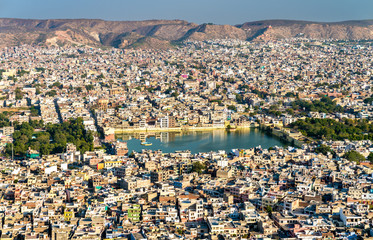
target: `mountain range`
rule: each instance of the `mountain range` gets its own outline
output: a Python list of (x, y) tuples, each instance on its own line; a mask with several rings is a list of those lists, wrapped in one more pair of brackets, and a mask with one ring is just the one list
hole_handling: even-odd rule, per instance
[(196, 24), (180, 20), (157, 20), (135, 21), (108, 21), (92, 19), (63, 19), (39, 20), (0, 18), (0, 47), (28, 44), (33, 45), (83, 45), (100, 47), (137, 48), (167, 49), (184, 40), (238, 39), (252, 41), (262, 41), (296, 37), (303, 37), (313, 39), (329, 39), (348, 40), (373, 39), (373, 20), (334, 22), (326, 22), (328, 23), (290, 20), (271, 20), (248, 22), (237, 25)]

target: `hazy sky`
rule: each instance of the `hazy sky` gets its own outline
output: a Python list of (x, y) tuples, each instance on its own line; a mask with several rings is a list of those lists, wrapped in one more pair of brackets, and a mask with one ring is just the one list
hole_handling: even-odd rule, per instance
[(322, 21), (335, 21), (365, 19), (373, 19), (373, 0), (0, 0), (0, 17), (13, 18), (31, 18), (35, 19), (64, 18), (89, 18), (111, 20), (136, 20), (159, 19), (180, 19), (198, 23), (235, 24), (258, 20), (271, 19), (288, 19)]

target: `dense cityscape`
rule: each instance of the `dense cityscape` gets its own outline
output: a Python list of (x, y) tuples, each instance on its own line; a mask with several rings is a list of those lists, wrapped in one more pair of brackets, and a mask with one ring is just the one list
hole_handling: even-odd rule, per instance
[[(1, 239), (224, 239), (368, 239), (373, 236), (373, 88), (373, 41), (312, 40), (299, 37), (290, 39), (263, 41), (220, 40), (186, 41), (166, 50), (140, 49), (97, 48), (86, 46), (40, 46), (22, 45), (0, 49), (0, 149), (2, 153), (0, 164), (0, 220)], [(147, 137), (155, 136), (163, 141), (170, 141), (168, 133), (211, 132), (224, 130), (227, 135), (246, 129), (256, 129), (267, 136), (281, 141), (285, 145), (265, 147), (260, 146), (194, 153), (189, 150), (171, 152), (147, 149), (152, 143)], [(132, 134), (141, 140), (142, 151), (129, 151), (126, 141), (121, 138), (122, 134)]]

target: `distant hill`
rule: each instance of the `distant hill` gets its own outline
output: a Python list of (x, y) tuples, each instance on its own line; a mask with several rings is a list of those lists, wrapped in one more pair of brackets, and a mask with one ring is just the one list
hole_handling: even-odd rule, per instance
[(32, 20), (22, 19), (0, 19), (0, 47), (27, 44), (40, 45), (72, 45), (107, 46), (119, 48), (154, 48), (161, 49), (173, 47), (173, 43), (184, 40), (232, 39), (251, 40), (269, 40), (295, 37), (300, 36), (316, 39), (338, 39), (342, 40), (373, 39), (373, 20), (350, 21), (327, 23), (286, 20), (270, 20), (249, 22), (234, 26), (229, 25), (197, 24), (179, 20), (158, 20), (136, 21), (109, 21), (89, 19)]
[(246, 31), (248, 35), (248, 39), (275, 39), (290, 38), (300, 36), (307, 38), (318, 39), (329, 39), (348, 40), (369, 39), (373, 39), (373, 20), (352, 21), (336, 22), (326, 23), (302, 21), (282, 20), (268, 20), (264, 21), (250, 22), (235, 26)]

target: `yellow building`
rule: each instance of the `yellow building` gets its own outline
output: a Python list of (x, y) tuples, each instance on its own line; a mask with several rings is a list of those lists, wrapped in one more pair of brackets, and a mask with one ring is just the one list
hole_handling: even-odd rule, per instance
[(69, 211), (65, 210), (64, 215), (65, 222), (66, 221), (70, 221), (73, 217), (74, 219), (75, 215), (73, 211)]

